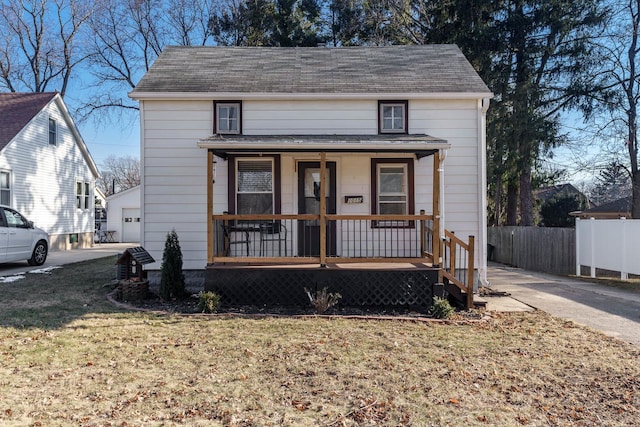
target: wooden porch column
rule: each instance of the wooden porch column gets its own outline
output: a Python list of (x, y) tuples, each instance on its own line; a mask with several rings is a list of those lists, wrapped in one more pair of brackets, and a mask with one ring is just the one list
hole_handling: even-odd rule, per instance
[(320, 237), (320, 261), (321, 267), (326, 267), (326, 250), (327, 246), (326, 237), (326, 165), (326, 153), (321, 151), (320, 156)]
[(440, 216), (441, 212), (440, 201), (440, 152), (438, 149), (433, 156), (433, 190), (432, 188), (433, 199), (432, 203), (433, 207), (433, 248), (434, 266), (439, 266), (441, 263), (442, 245), (440, 223)]
[(213, 152), (208, 150), (207, 157), (207, 261), (210, 265), (214, 262), (214, 250), (213, 246), (214, 238), (213, 211), (213, 179), (214, 157)]

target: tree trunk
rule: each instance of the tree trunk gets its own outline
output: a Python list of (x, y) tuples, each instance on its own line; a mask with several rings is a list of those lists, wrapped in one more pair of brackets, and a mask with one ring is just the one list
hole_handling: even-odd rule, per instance
[(518, 186), (513, 183), (509, 183), (507, 189), (507, 205), (506, 226), (516, 226), (517, 222), (518, 192)]
[(498, 173), (496, 176), (495, 183), (494, 206), (494, 215), (490, 225), (496, 226), (500, 226), (500, 221), (502, 210), (502, 174)]
[(520, 207), (520, 226), (530, 226), (534, 225), (533, 198), (531, 178), (531, 163), (528, 161), (523, 163), (520, 176), (520, 191), (519, 195)]

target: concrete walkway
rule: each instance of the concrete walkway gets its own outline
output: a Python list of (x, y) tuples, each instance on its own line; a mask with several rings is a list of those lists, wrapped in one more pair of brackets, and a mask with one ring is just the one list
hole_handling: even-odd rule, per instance
[(487, 311), (525, 311), (533, 308), (542, 310), (555, 316), (574, 321), (600, 331), (606, 334), (640, 346), (640, 293), (633, 292), (575, 279), (527, 271), (498, 264), (490, 263), (487, 274), (491, 290), (511, 293), (509, 297), (487, 296)]
[(93, 259), (115, 255), (122, 252), (126, 249), (131, 247), (140, 246), (136, 243), (103, 243), (94, 245), (92, 248), (80, 249), (76, 249), (65, 251), (54, 251), (49, 253), (46, 261), (43, 266), (29, 266), (26, 260), (24, 261), (0, 264), (0, 276), (9, 276), (37, 269), (68, 264)]

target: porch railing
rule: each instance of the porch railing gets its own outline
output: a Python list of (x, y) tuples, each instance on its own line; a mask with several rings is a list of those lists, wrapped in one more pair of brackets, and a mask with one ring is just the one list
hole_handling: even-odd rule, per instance
[(214, 262), (237, 263), (320, 263), (323, 258), (332, 263), (375, 262), (433, 262), (433, 215), (420, 214), (416, 215), (326, 215), (326, 235), (324, 244), (325, 254), (321, 254), (320, 235), (320, 215), (308, 214), (249, 215), (235, 215), (231, 214), (213, 215), (213, 250)]
[(462, 291), (466, 293), (466, 308), (469, 309), (473, 307), (474, 273), (474, 255), (475, 240), (474, 236), (469, 236), (469, 241), (466, 243), (451, 232), (445, 229), (443, 243), (443, 263), (441, 271), (442, 275), (451, 283), (458, 287)]
[[(425, 263), (440, 267), (441, 275), (467, 295), (466, 306), (470, 309), (473, 305), (474, 273), (474, 237), (470, 235), (467, 243), (445, 229), (443, 239), (434, 238), (434, 217), (421, 212), (417, 215), (345, 215), (325, 214), (325, 226), (321, 228), (321, 216), (314, 214), (240, 215), (229, 214), (213, 215), (213, 262), (248, 264), (261, 264), (275, 263), (284, 264), (371, 263)], [(325, 238), (321, 245), (320, 229), (325, 230)]]

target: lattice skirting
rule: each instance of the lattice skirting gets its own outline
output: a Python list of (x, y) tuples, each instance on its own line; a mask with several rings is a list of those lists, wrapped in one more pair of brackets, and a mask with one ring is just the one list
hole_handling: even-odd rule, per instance
[(436, 284), (439, 272), (435, 269), (387, 270), (332, 269), (260, 268), (253, 267), (247, 268), (209, 266), (205, 276), (205, 290), (215, 292), (221, 295), (222, 303), (230, 305), (291, 306), (308, 306), (309, 300), (304, 288), (314, 292), (325, 287), (331, 292), (337, 292), (343, 295), (339, 305), (349, 307), (403, 307), (425, 309), (433, 304), (433, 296), (441, 294), (442, 287)]

